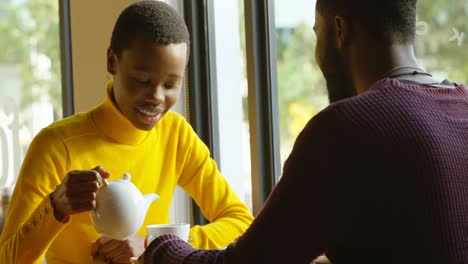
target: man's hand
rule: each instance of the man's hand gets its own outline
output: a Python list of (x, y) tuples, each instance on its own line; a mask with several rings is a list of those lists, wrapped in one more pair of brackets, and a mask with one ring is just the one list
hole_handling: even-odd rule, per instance
[(110, 173), (106, 171), (100, 166), (99, 166), (91, 170), (77, 170), (69, 172), (65, 177), (62, 182), (53, 193), (51, 193), (50, 197), (54, 206), (54, 215), (58, 221), (63, 221), (71, 215), (76, 214), (94, 209), (96, 205), (96, 191), (98, 190), (103, 178), (110, 178)]
[(95, 257), (102, 256), (105, 260), (110, 260), (112, 264), (123, 264), (132, 263), (130, 259), (132, 257), (137, 257), (141, 255), (145, 251), (144, 244), (144, 238), (137, 235), (135, 235), (124, 241), (114, 240), (106, 237), (102, 237), (97, 240), (92, 246), (92, 250), (91, 255)]

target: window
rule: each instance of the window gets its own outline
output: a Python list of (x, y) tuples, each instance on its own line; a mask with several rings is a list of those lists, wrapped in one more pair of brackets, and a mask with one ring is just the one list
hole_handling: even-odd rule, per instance
[(241, 199), (252, 209), (252, 196), (250, 150), (249, 125), (249, 116), (247, 108), (248, 93), (247, 88), (245, 43), (244, 0), (238, 1), (214, 1), (216, 60), (217, 91), (218, 107), (218, 114), (220, 157), (220, 163), (221, 171)]
[(315, 61), (315, 45), (316, 41), (313, 29), (315, 18), (315, 0), (275, 0), (275, 18), (277, 57), (277, 67), (279, 114), (281, 162), (283, 165), (285, 160), (291, 152), (294, 142), (299, 133), (310, 119), (312, 117), (328, 105), (328, 98), (325, 81), (321, 72)]
[(2, 203), (0, 207), (0, 233), (3, 226), (4, 217), (8, 206), (10, 194), (14, 187), (25, 154), (34, 136), (45, 126), (62, 117), (61, 80), (59, 20), (59, 2), (52, 0), (5, 0), (0, 3), (0, 49), (0, 101), (0, 189)]
[(32, 139), (43, 127), (62, 117), (60, 58), (59, 13), (59, 1), (49, 0), (3, 0), (0, 5), (0, 33), (2, 37), (0, 41), (0, 99), (0, 148), (1, 152), (0, 169), (0, 187), (12, 188), (16, 181), (23, 158)]
[(468, 44), (468, 25), (465, 20), (468, 14), (468, 2), (465, 0), (454, 0), (450, 1), (442, 0), (434, 0), (432, 1), (418, 1), (418, 10), (417, 33), (415, 52), (421, 64), (425, 70), (435, 75), (434, 77), (442, 80), (447, 78), (451, 81), (466, 84), (468, 80), (468, 53), (465, 51)]

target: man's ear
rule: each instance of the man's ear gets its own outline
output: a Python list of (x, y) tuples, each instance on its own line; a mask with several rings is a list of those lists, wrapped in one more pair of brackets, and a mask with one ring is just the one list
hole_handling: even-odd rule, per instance
[(334, 20), (335, 33), (335, 37), (337, 48), (341, 49), (342, 48), (347, 45), (348, 45), (351, 40), (351, 25), (350, 20), (346, 18), (341, 16), (336, 16)]
[(109, 47), (107, 50), (107, 70), (110, 74), (114, 75), (116, 71), (116, 56), (117, 56), (113, 50)]

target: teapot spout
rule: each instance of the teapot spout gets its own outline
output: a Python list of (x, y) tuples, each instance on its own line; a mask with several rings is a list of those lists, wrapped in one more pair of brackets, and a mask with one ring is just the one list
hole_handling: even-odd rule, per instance
[(144, 195), (144, 197), (143, 197), (146, 203), (146, 204), (148, 208), (150, 204), (155, 201), (160, 199), (161, 198), (157, 195), (153, 193), (149, 193), (149, 194)]

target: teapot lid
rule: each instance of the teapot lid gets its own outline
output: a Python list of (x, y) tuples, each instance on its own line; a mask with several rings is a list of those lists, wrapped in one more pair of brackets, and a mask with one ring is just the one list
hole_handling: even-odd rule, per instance
[[(122, 179), (123, 180), (129, 181), (130, 183), (131, 178), (131, 174), (127, 172), (123, 174)], [(109, 184), (110, 183), (106, 180), (108, 179), (102, 178), (103, 187), (104, 186), (108, 186)], [(117, 179), (116, 181), (118, 181)]]

